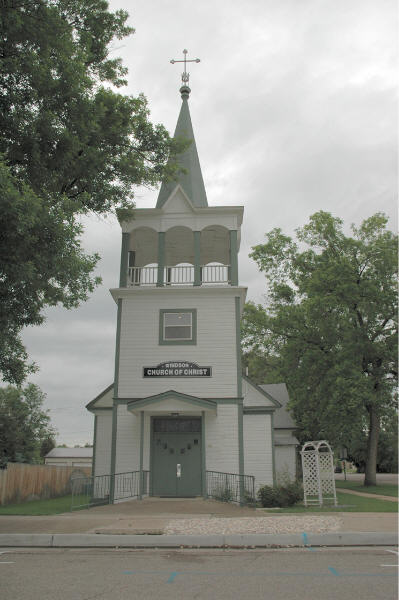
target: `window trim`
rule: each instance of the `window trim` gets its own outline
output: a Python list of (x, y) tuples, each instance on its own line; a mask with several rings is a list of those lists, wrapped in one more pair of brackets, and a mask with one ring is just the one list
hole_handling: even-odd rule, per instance
[[(159, 345), (197, 345), (197, 309), (179, 308), (174, 308), (172, 309), (160, 309), (159, 318)], [(168, 340), (164, 339), (164, 313), (191, 313), (192, 325), (192, 336), (190, 340)]]

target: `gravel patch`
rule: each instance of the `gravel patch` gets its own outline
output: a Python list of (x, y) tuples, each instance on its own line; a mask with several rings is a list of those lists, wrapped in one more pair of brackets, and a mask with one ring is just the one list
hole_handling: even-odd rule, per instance
[(273, 534), (292, 533), (321, 533), (339, 531), (344, 523), (340, 517), (310, 516), (276, 516), (274, 517), (260, 517), (254, 518), (250, 517), (236, 518), (216, 518), (188, 519), (170, 520), (164, 530), (165, 534), (195, 534), (199, 535), (218, 534), (262, 534), (269, 533)]

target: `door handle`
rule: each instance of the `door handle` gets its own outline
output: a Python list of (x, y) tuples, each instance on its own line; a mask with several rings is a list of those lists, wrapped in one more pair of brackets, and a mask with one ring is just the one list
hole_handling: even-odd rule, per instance
[(177, 478), (181, 478), (181, 464), (177, 464), (177, 469), (176, 474)]

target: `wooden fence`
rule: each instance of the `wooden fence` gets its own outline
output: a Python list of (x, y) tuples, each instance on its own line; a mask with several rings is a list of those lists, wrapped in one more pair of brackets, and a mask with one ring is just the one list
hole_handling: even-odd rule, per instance
[(71, 493), (71, 479), (84, 475), (91, 476), (91, 467), (40, 465), (36, 465), (13, 463), (8, 463), (7, 468), (0, 471), (0, 505), (6, 505), (12, 503), (17, 503), (29, 500), (38, 499), (51, 498), (66, 495)]

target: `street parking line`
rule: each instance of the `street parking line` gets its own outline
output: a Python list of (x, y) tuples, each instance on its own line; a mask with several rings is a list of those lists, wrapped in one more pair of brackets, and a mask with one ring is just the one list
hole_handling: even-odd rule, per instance
[(303, 532), (302, 535), (303, 541), (305, 548), (311, 551), (315, 551), (317, 550), (309, 545), (308, 537), (307, 533)]
[[(394, 567), (399, 568), (399, 564), (393, 564), (395, 565), (389, 564), (390, 565), (386, 564), (386, 565), (383, 564), (379, 566), (382, 567)], [(393, 550), (389, 549), (386, 549), (384, 550), (390, 553), (394, 553), (393, 554), (397, 555), (399, 554), (398, 551)]]

